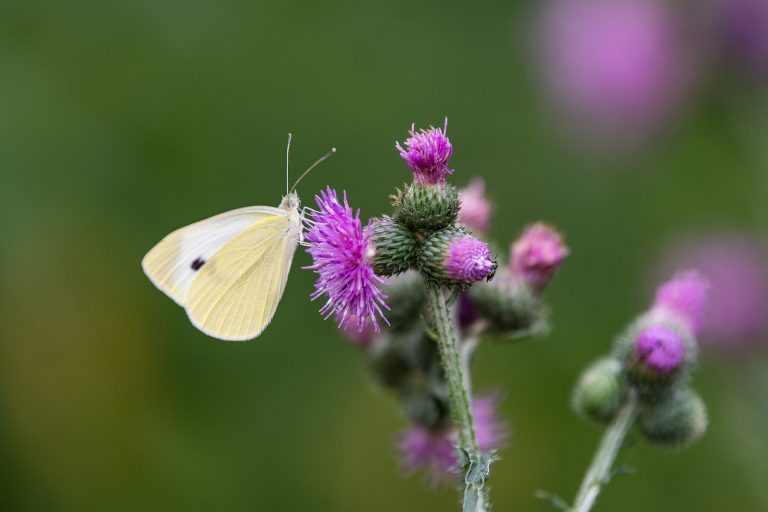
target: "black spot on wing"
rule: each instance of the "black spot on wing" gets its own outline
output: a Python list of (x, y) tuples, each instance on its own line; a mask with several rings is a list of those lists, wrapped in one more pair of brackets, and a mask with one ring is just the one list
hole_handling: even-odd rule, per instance
[(195, 271), (198, 271), (206, 262), (205, 260), (200, 257), (197, 257), (191, 264), (191, 269)]

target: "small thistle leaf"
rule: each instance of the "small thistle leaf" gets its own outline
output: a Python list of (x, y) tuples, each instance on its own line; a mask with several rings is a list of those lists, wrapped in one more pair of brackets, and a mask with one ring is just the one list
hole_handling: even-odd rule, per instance
[(475, 452), (468, 450), (464, 450), (469, 463), (469, 467), (465, 479), (465, 486), (463, 508), (463, 512), (475, 512), (482, 497), (484, 503), (487, 499), (484, 489), (486, 480), (490, 472), (490, 466), (495, 459), (496, 451), (482, 452)]
[(631, 466), (626, 464), (622, 464), (617, 466), (613, 468), (610, 474), (610, 479), (617, 476), (632, 475), (636, 473), (636, 469)]
[(551, 507), (557, 510), (564, 512), (568, 512), (571, 508), (569, 504), (563, 499), (557, 495), (548, 491), (542, 490), (537, 490), (534, 494), (535, 497), (542, 500), (547, 502)]

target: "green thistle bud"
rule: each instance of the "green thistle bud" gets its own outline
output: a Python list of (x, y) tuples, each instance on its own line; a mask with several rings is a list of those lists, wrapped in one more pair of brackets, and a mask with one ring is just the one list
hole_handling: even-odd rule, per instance
[(414, 234), (402, 225), (396, 222), (391, 217), (385, 216), (372, 221), (370, 240), (374, 250), (372, 265), (375, 273), (383, 277), (389, 277), (406, 271), (415, 264), (418, 248), (418, 244)]
[(640, 430), (648, 441), (658, 446), (668, 448), (681, 448), (689, 446), (699, 439), (706, 431), (708, 422), (705, 404), (698, 394), (686, 386), (680, 386), (667, 395), (666, 399), (654, 404), (646, 406), (639, 419)]
[(402, 332), (410, 329), (420, 320), (427, 298), (424, 281), (416, 271), (409, 271), (388, 279), (386, 283), (382, 288), (387, 297), (387, 302), (390, 308), (387, 312), (387, 317), (389, 321), (391, 330)]
[(626, 381), (621, 362), (613, 358), (605, 358), (597, 361), (587, 368), (581, 376), (574, 390), (572, 398), (572, 406), (578, 415), (586, 419), (600, 423), (608, 423), (614, 416), (623, 403), (627, 389)]
[(469, 290), (469, 297), (479, 316), (488, 321), (492, 330), (499, 333), (517, 338), (529, 335), (545, 333), (548, 329), (548, 312), (533, 289), (521, 280), (514, 277), (505, 269), (501, 269), (493, 281), (485, 283), (478, 283)]
[(402, 410), (408, 419), (419, 425), (430, 429), (434, 429), (446, 426), (450, 420), (450, 413), (448, 399), (431, 391), (428, 381), (423, 380), (412, 382), (400, 390), (399, 401)]
[(412, 366), (407, 356), (402, 350), (402, 340), (387, 334), (375, 338), (368, 351), (368, 358), (369, 366), (375, 378), (382, 387), (396, 389), (406, 384), (412, 376), (413, 370)]
[(396, 333), (389, 331), (375, 339), (368, 351), (370, 368), (381, 385), (388, 388), (402, 389), (415, 381), (431, 379), (437, 359), (437, 347), (433, 340), (427, 336), (423, 328), (418, 327), (409, 331)]
[(418, 265), (427, 282), (435, 286), (458, 286), (464, 288), (475, 282), (492, 278), (497, 268), (497, 263), (492, 257), (487, 244), (475, 238), (463, 228), (456, 226), (452, 226), (432, 234), (422, 244), (418, 259)]
[(434, 232), (452, 225), (457, 221), (460, 204), (458, 190), (450, 184), (443, 184), (427, 186), (415, 183), (404, 185), (403, 190), (398, 189), (395, 195), (391, 197), (394, 210), (394, 219), (411, 231), (426, 234)]

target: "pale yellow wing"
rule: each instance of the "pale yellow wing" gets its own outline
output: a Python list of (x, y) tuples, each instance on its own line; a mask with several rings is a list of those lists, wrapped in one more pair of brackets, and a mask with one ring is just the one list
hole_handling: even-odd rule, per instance
[(192, 282), (186, 305), (186, 310), (193, 324), (208, 335), (225, 340), (240, 341), (254, 338), (261, 334), (271, 320), (284, 291), (289, 271), (301, 231), (301, 224), (297, 215), (289, 215), (284, 210), (283, 215), (263, 218), (228, 242), (200, 269)]
[(154, 284), (181, 306), (185, 306), (188, 292), (195, 277), (199, 271), (224, 245), (246, 229), (259, 221), (267, 218), (286, 217), (286, 210), (265, 206), (251, 206), (223, 213), (177, 230), (168, 235), (151, 249), (143, 259), (142, 264), (145, 273)]

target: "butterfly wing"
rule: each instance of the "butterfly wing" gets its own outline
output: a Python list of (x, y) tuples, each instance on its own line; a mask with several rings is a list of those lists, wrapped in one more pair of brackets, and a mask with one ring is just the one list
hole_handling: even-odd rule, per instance
[(238, 341), (251, 339), (261, 334), (271, 320), (284, 291), (289, 271), (301, 231), (301, 222), (297, 212), (281, 210), (283, 215), (270, 216), (259, 220), (228, 242), (201, 268), (193, 280), (185, 307), (192, 323), (206, 334), (220, 339)]
[(286, 210), (263, 206), (254, 206), (242, 208), (221, 214), (177, 230), (167, 236), (148, 252), (142, 262), (143, 271), (155, 285), (180, 305), (184, 307), (191, 284), (198, 273), (213, 256), (228, 242), (249, 227), (264, 219), (286, 216)]

